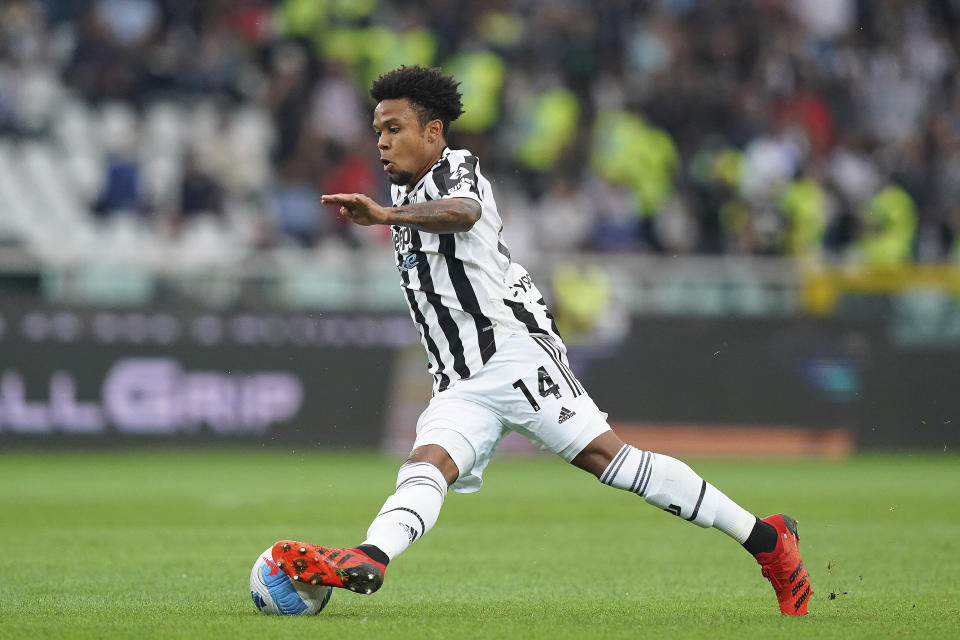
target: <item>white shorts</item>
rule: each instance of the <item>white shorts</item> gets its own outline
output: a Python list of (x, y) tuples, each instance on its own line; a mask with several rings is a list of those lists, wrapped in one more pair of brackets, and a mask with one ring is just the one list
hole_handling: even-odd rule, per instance
[(515, 335), (509, 337), (477, 374), (434, 396), (418, 421), (414, 448), (429, 444), (443, 446), (457, 466), (461, 475), (451, 487), (456, 491), (466, 493), (478, 491), (482, 484), (482, 473), (501, 439), (510, 431), (518, 432), (542, 448), (549, 449), (568, 461), (572, 460), (595, 438), (610, 429), (606, 421), (607, 414), (600, 411), (570, 370), (565, 356), (552, 340), (546, 336)]

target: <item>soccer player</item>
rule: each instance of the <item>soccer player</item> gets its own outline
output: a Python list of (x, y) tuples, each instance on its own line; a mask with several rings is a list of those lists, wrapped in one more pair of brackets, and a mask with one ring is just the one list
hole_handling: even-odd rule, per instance
[(427, 352), (434, 396), (418, 421), (412, 454), (400, 468), (395, 489), (371, 523), (364, 542), (353, 548), (331, 548), (290, 540), (276, 542), (271, 552), (279, 567), (293, 579), (371, 594), (381, 586), (388, 563), (434, 527), (448, 489), (470, 493), (481, 488), (481, 475), (501, 438), (509, 431), (518, 432), (610, 486), (637, 494), (650, 504), (704, 528), (713, 527), (733, 538), (754, 556), (775, 590), (782, 614), (805, 615), (812, 590), (799, 552), (796, 522), (782, 513), (757, 519), (676, 458), (636, 448), (620, 440), (569, 367), (565, 347), (546, 304), (529, 274), (513, 260), (502, 236), (502, 225), (490, 182), (481, 174), (478, 157), (446, 146), (450, 125), (463, 111), (457, 82), (438, 68), (402, 67), (378, 77), (370, 91), (377, 103), (372, 120), (383, 170), (391, 183), (393, 207), (383, 206), (364, 194), (323, 195), (322, 202), (340, 206), (340, 214), (358, 225), (390, 225), (403, 294)]

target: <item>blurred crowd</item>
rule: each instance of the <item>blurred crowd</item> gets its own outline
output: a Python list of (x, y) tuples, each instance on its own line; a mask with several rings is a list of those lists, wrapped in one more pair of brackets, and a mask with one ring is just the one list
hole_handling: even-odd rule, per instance
[(387, 229), (355, 229), (318, 201), (324, 192), (366, 192), (386, 201), (389, 193), (377, 160), (367, 88), (376, 75), (402, 64), (440, 65), (461, 80), (467, 113), (452, 126), (451, 146), (471, 148), (495, 187), (510, 242), (529, 250), (780, 255), (884, 265), (960, 260), (960, 88), (957, 71), (960, 1), (949, 0), (406, 0), (0, 0), (0, 138), (15, 155), (20, 146), (40, 141), (56, 150), (52, 162), (92, 220), (129, 216), (162, 235), (175, 236), (196, 218), (246, 230), (236, 235), (253, 250), (292, 244), (308, 247), (361, 246), (388, 242)]

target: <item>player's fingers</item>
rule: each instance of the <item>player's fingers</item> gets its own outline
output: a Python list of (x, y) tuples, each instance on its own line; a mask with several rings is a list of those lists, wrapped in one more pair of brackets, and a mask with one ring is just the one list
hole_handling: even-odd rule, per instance
[(356, 201), (356, 196), (359, 194), (325, 194), (321, 196), (321, 203), (326, 204), (348, 204)]

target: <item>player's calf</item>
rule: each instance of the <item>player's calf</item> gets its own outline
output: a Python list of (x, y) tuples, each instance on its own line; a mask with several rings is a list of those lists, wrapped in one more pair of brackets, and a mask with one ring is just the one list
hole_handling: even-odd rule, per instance
[(599, 477), (602, 483), (635, 493), (649, 503), (685, 520), (705, 528), (714, 527), (728, 534), (742, 544), (747, 540), (757, 521), (755, 516), (738, 505), (715, 487), (707, 482), (681, 461), (666, 455), (640, 450), (624, 443), (620, 450)]

